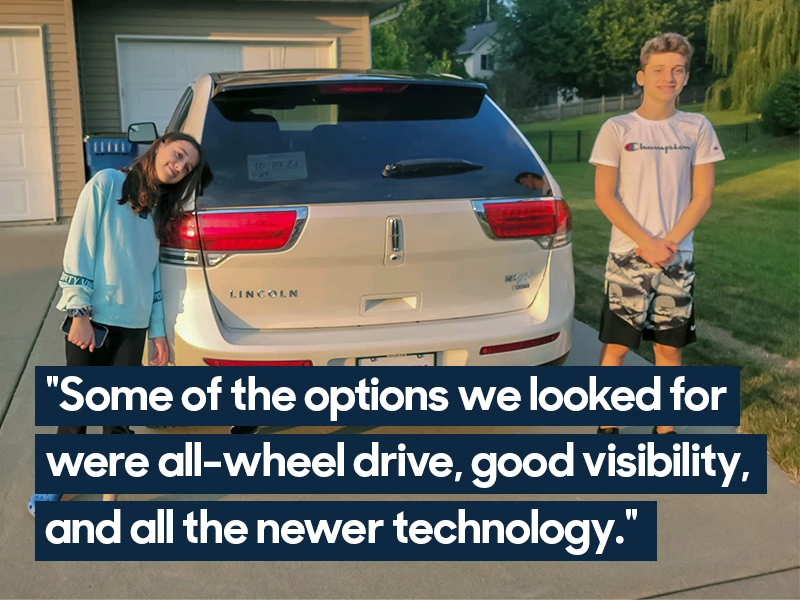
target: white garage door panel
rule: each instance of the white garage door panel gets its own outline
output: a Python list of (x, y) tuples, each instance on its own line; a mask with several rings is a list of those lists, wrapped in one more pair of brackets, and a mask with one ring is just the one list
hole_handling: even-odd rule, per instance
[(52, 219), (55, 215), (55, 193), (53, 181), (52, 145), (44, 76), (43, 50), (38, 31), (0, 30), (0, 221), (11, 221)]
[(0, 168), (5, 172), (12, 170), (22, 170), (25, 166), (23, 136), (20, 132), (20, 134), (0, 134)]
[(245, 41), (172, 41), (119, 39), (119, 58), (122, 99), (123, 129), (136, 122), (156, 122), (159, 133), (163, 133), (174, 111), (176, 105), (189, 83), (200, 74), (218, 71), (317, 68), (329, 68), (333, 66), (332, 42), (300, 42), (294, 43)]
[(47, 219), (52, 219), (52, 210), (36, 212), (36, 208), (44, 201), (51, 206), (54, 201), (52, 183), (40, 178), (19, 177), (21, 178), (3, 177), (0, 181), (0, 221), (21, 221)]

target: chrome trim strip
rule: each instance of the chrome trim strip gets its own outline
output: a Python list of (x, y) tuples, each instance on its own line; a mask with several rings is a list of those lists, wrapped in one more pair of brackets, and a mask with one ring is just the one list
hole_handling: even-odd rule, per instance
[(391, 240), (392, 250), (395, 252), (399, 251), (401, 248), (400, 220), (395, 218), (390, 218), (391, 230)]
[(294, 247), (300, 236), (304, 228), (308, 218), (308, 207), (298, 207), (294, 209), (297, 215), (294, 229), (289, 239), (284, 247), (279, 250), (281, 251), (289, 250)]
[(160, 262), (182, 266), (200, 266), (200, 256), (199, 252), (172, 248), (160, 248)]
[(402, 217), (392, 216), (387, 218), (386, 224), (385, 241), (385, 249), (384, 264), (387, 266), (401, 266), (404, 262), (404, 239), (403, 222)]

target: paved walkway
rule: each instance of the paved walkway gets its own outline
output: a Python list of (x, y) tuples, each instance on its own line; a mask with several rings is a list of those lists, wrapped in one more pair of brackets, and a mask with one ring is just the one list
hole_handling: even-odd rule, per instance
[[(0, 266), (0, 305), (8, 319), (0, 347), (4, 358), (0, 371), (0, 406), (7, 407), (0, 429), (0, 595), (5, 598), (420, 598), (640, 598), (657, 596), (675, 598), (800, 598), (800, 491), (770, 460), (768, 474), (768, 494), (759, 496), (635, 496), (642, 500), (658, 499), (658, 561), (650, 563), (270, 563), (35, 563), (32, 520), (24, 507), (33, 488), (34, 431), (51, 433), (52, 429), (34, 428), (33, 366), (63, 364), (63, 338), (57, 330), (61, 319), (53, 307), (54, 291), (66, 230), (62, 227), (0, 229), (0, 256), (11, 257)], [(569, 364), (595, 365), (599, 349), (594, 330), (576, 323), (575, 349)], [(238, 500), (245, 496), (174, 496), (136, 495), (120, 499), (140, 501), (161, 498), (173, 500), (201, 499)], [(533, 500), (614, 500), (622, 496), (524, 496)], [(479, 432), (553, 433), (552, 429), (520, 427), (503, 429), (481, 428)], [(590, 427), (559, 428), (558, 432), (591, 433)], [(319, 428), (294, 428), (289, 432), (326, 431)], [(381, 428), (377, 432), (408, 431), (412, 428)], [(415, 432), (436, 432), (437, 428), (413, 428)], [(78, 496), (74, 501), (93, 500), (93, 496)], [(644, 428), (626, 428), (624, 432), (642, 432)], [(167, 432), (137, 428), (140, 433)], [(496, 500), (524, 498), (497, 495)], [(729, 428), (714, 428), (712, 432), (730, 432)], [(631, 356), (631, 364), (647, 364)], [(698, 428), (678, 430), (698, 433)]]

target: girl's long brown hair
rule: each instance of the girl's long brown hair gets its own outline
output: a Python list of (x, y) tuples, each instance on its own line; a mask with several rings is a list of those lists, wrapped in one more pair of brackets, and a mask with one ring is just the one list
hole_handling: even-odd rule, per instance
[[(202, 190), (210, 181), (210, 172), (205, 163), (200, 145), (192, 136), (179, 132), (170, 132), (156, 140), (143, 156), (138, 158), (129, 166), (122, 169), (127, 175), (122, 191), (122, 198), (118, 201), (120, 205), (128, 203), (137, 214), (146, 215), (152, 212), (157, 237), (162, 243), (166, 242), (174, 225), (184, 213), (185, 206), (195, 193), (199, 195)], [(155, 166), (156, 154), (163, 145), (175, 141), (186, 141), (194, 146), (199, 156), (198, 165), (177, 184), (164, 184), (159, 181)]]

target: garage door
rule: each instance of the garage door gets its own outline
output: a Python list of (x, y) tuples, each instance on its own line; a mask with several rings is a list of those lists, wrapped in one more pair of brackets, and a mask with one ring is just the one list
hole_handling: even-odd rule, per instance
[(162, 41), (119, 39), (119, 54), (123, 130), (127, 130), (129, 124), (139, 122), (156, 122), (159, 133), (163, 133), (181, 96), (190, 82), (197, 76), (207, 72), (239, 70), (330, 68), (334, 65), (333, 43), (329, 42), (276, 43), (213, 41)]
[(52, 151), (42, 42), (38, 30), (0, 30), (0, 221), (48, 220), (55, 218), (55, 199)]

